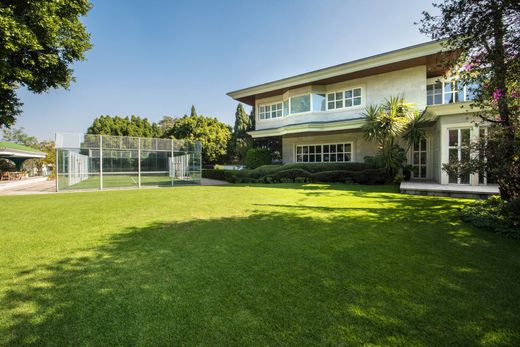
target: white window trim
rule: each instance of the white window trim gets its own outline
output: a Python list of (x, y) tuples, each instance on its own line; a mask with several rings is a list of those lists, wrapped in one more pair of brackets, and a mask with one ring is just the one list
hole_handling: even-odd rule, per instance
[[(303, 115), (308, 114), (313, 112), (313, 102), (312, 93), (299, 93), (301, 94), (292, 95), (288, 97), (289, 114), (286, 116), (284, 117)], [(309, 104), (309, 111), (300, 112), (296, 113), (292, 113), (291, 100), (291, 99), (297, 97), (303, 96), (307, 95), (308, 95), (310, 99)]]
[[(283, 111), (283, 101), (278, 101), (280, 102), (275, 102), (258, 104), (257, 109), (257, 121), (264, 122), (262, 121), (267, 121), (276, 120), (284, 118)], [(281, 104), (282, 106), (282, 116), (273, 118), (272, 117), (268, 118), (261, 119), (260, 116), (260, 107), (264, 107), (268, 106), (271, 108), (272, 105), (278, 105), (276, 104)], [(271, 113), (271, 112), (272, 111), (268, 112)]]
[[(329, 112), (358, 109), (364, 107), (365, 103), (365, 95), (363, 86), (355, 86), (353, 87), (336, 89), (328, 91), (325, 94), (326, 110), (321, 112)], [(345, 98), (344, 96), (346, 91), (352, 91), (352, 94), (355, 89), (360, 89), (360, 95), (361, 101), (360, 105), (345, 106)], [(331, 94), (335, 94), (339, 92), (343, 92), (343, 107), (341, 108), (337, 108), (329, 109), (328, 104), (328, 95)]]
[[(445, 84), (454, 82), (458, 83), (462, 81), (455, 79), (442, 79), (437, 78), (433, 79), (428, 79), (427, 82), (426, 86), (433, 85), (440, 81), (441, 85), (441, 100), (442, 100), (441, 104), (434, 104), (436, 103), (429, 105), (428, 102), (428, 98), (427, 89), (426, 92), (426, 105), (428, 106), (432, 106), (450, 104), (455, 104), (470, 101), (472, 101), (472, 99), (468, 99), (467, 95), (468, 95), (467, 89), (468, 85), (464, 84), (464, 100), (451, 103), (447, 103), (445, 99), (445, 94), (447, 94), (445, 91)], [(457, 90), (457, 94), (459, 94), (458, 89)], [(453, 91), (450, 93), (453, 95)]]
[[(339, 142), (321, 143), (302, 143), (294, 144), (293, 149), (293, 162), (296, 163), (317, 164), (326, 163), (348, 163), (355, 162), (355, 155), (354, 142), (352, 141), (337, 141)], [(343, 161), (327, 162), (323, 161), (317, 162), (298, 162), (297, 159), (297, 147), (300, 146), (322, 146), (322, 148), (326, 145), (337, 145), (340, 144), (350, 144), (351, 146), (351, 160), (349, 161)], [(323, 157), (323, 148), (321, 154)]]
[[(430, 147), (431, 145), (429, 136), (425, 135), (424, 137), (426, 141), (426, 150), (425, 148), (426, 156), (426, 163), (420, 163), (427, 167), (426, 168), (426, 176), (424, 177), (415, 177), (412, 170), (412, 178), (419, 180), (426, 180), (430, 179)], [(410, 155), (409, 161), (413, 167), (414, 166), (415, 166), (413, 161), (414, 157), (414, 153), (416, 152), (413, 145), (411, 146)]]
[[(470, 142), (472, 141), (473, 131), (473, 127), (469, 126), (453, 126), (447, 128), (446, 132), (447, 140), (446, 138), (447, 158), (447, 163), (449, 163), (449, 150), (457, 148), (457, 152), (458, 160), (460, 161), (462, 150), (461, 141), (462, 139), (461, 130), (470, 130), (469, 138)], [(450, 146), (449, 141), (449, 132), (452, 130), (457, 130), (458, 136), (458, 147)], [(448, 184), (463, 185), (468, 185), (466, 186), (472, 185), (472, 177), (476, 174), (470, 174), (468, 181), (468, 183), (461, 183), (461, 178), (457, 176), (457, 183), (450, 183), (448, 174)], [(469, 154), (472, 155), (472, 153)]]

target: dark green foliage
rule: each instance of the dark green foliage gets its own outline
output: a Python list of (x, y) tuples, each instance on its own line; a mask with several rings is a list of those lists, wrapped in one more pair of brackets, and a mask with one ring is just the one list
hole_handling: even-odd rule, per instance
[(309, 171), (302, 169), (286, 169), (288, 170), (283, 170), (279, 171), (272, 175), (272, 176), (274, 180), (289, 179), (293, 181), (297, 178), (307, 178), (311, 179), (312, 175)]
[(271, 152), (267, 149), (263, 148), (255, 148), (247, 151), (246, 162), (246, 166), (250, 169), (254, 169), (259, 167), (263, 165), (271, 164), (272, 160), (272, 156)]
[(16, 170), (16, 167), (14, 163), (9, 160), (2, 158), (0, 158), (0, 173), (7, 172), (12, 172)]
[(343, 170), (356, 171), (360, 171), (372, 168), (374, 168), (371, 164), (356, 162), (348, 162), (344, 163), (294, 163), (282, 165), (284, 169), (299, 168), (306, 170), (312, 173), (320, 172), (324, 171)]
[(133, 115), (130, 117), (125, 117), (104, 115), (95, 119), (87, 131), (88, 134), (95, 134), (108, 135), (123, 136), (146, 137), (158, 138), (162, 135), (160, 127), (156, 123), (152, 123), (146, 118), (141, 118), (138, 116)]
[(220, 122), (217, 118), (200, 115), (186, 115), (175, 120), (170, 129), (165, 132), (164, 137), (169, 137), (177, 139), (184, 139), (192, 141), (200, 141), (202, 145), (202, 155), (204, 165), (216, 163), (225, 159), (227, 155), (228, 144), (231, 138), (231, 129), (227, 124)]
[(481, 146), (486, 148), (486, 156), (474, 156), (469, 163), (458, 164), (457, 161), (442, 167), (447, 173), (463, 175), (467, 173), (491, 173), (499, 186), (501, 197), (505, 200), (520, 199), (520, 84), (518, 83), (520, 74), (520, 33), (519, 22), (520, 4), (518, 0), (481, 0), (477, 1), (457, 0), (447, 0), (433, 4), (438, 14), (433, 15), (424, 11), (420, 31), (436, 40), (441, 40), (445, 50), (457, 52), (444, 61), (445, 69), (455, 75), (466, 85), (473, 85), (474, 99), (470, 105), (482, 121), (492, 125), (493, 135)]
[(328, 171), (324, 171), (313, 174), (313, 180), (316, 182), (332, 183), (337, 182), (342, 183), (349, 182), (361, 184), (381, 184), (385, 183), (386, 179), (384, 170), (380, 169), (367, 169), (360, 171), (336, 170)]
[(497, 197), (492, 197), (487, 200), (477, 201), (472, 204), (465, 206), (460, 212), (461, 219), (482, 229), (506, 235), (513, 238), (520, 239), (520, 198), (509, 201), (505, 201)]
[(230, 159), (234, 162), (240, 163), (244, 163), (246, 159), (248, 149), (252, 148), (253, 142), (253, 138), (246, 132), (252, 129), (249, 116), (245, 111), (242, 104), (238, 103), (235, 115), (235, 122), (232, 137), (230, 142), (229, 151)]
[(51, 88), (68, 88), (74, 79), (71, 65), (76, 61), (84, 60), (84, 52), (91, 48), (90, 37), (79, 17), (86, 16), (92, 5), (86, 0), (77, 0), (73, 1), (0, 1), (0, 126), (11, 126), (21, 111), (22, 104), (15, 93), (19, 87), (26, 87), (30, 92), (41, 93)]
[(202, 177), (205, 178), (219, 180), (223, 181), (234, 182), (234, 177), (237, 171), (233, 170), (229, 170), (209, 169), (203, 169), (202, 172)]

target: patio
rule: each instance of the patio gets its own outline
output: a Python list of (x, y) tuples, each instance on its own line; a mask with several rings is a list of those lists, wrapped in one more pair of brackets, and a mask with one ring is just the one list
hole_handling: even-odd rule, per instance
[(445, 185), (432, 182), (424, 182), (412, 181), (410, 182), (402, 182), (400, 185), (400, 192), (404, 194), (417, 195), (442, 196), (460, 198), (468, 198), (485, 199), (492, 195), (497, 195), (499, 192), (498, 186), (494, 185), (483, 186), (475, 186), (451, 184)]

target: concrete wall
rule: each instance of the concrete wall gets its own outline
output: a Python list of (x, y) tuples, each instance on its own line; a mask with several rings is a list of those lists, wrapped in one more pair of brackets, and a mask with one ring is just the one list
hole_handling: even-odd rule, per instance
[[(256, 130), (281, 127), (286, 125), (313, 122), (319, 122), (351, 119), (360, 117), (367, 105), (383, 103), (385, 98), (392, 96), (403, 96), (407, 102), (413, 103), (421, 110), (425, 108), (426, 104), (426, 66), (418, 66), (410, 68), (372, 76), (324, 86), (311, 86), (290, 90), (284, 94), (262, 99), (256, 101), (257, 113)], [(258, 109), (258, 105), (285, 101), (292, 96), (311, 93), (324, 93), (349, 89), (359, 87), (362, 89), (362, 105), (338, 111), (334, 110), (319, 112), (310, 112), (273, 119), (263, 120), (258, 119), (259, 114)]]
[(296, 145), (311, 144), (319, 144), (336, 143), (353, 142), (353, 152), (352, 161), (357, 162), (363, 162), (365, 156), (377, 154), (377, 145), (373, 142), (369, 142), (364, 139), (361, 130), (355, 131), (344, 131), (321, 133), (307, 133), (282, 136), (282, 159), (284, 163), (290, 163), (295, 162), (295, 149)]

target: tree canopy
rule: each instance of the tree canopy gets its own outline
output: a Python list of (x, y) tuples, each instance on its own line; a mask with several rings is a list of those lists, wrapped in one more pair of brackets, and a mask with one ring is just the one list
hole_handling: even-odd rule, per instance
[(248, 149), (252, 147), (253, 142), (251, 136), (246, 132), (251, 130), (251, 122), (249, 116), (244, 109), (242, 104), (238, 103), (235, 115), (235, 122), (231, 139), (229, 153), (233, 160), (239, 162), (244, 162), (246, 158), (246, 154)]
[(490, 135), (482, 140), (480, 155), (474, 157), (471, 163), (453, 163), (459, 168), (445, 167), (445, 170), (455, 170), (460, 175), (465, 175), (471, 172), (487, 172), (495, 176), (499, 185), (502, 198), (507, 200), (520, 197), (520, 63), (519, 55), (520, 49), (520, 3), (516, 0), (449, 0), (433, 5), (440, 11), (440, 15), (433, 15), (424, 11), (420, 31), (428, 35), (433, 39), (442, 39), (445, 47), (456, 54), (445, 61), (450, 74), (462, 80), (465, 84), (474, 86), (475, 100), (472, 104), (481, 120), (491, 124)]
[(152, 123), (146, 118), (141, 118), (138, 116), (133, 115), (130, 117), (126, 117), (103, 115), (94, 120), (91, 126), (88, 128), (87, 133), (92, 134), (112, 135), (121, 136), (150, 137), (161, 137), (162, 133), (161, 129), (156, 123)]
[(76, 61), (84, 60), (86, 51), (91, 48), (90, 37), (79, 17), (87, 15), (91, 7), (89, 0), (59, 1), (4, 1), (0, 2), (0, 126), (10, 127), (21, 112), (22, 104), (17, 96), (17, 89), (24, 85), (30, 92), (41, 93), (51, 88), (68, 88), (74, 79), (71, 64)]
[(169, 137), (177, 139), (184, 139), (194, 141), (200, 141), (202, 144), (202, 153), (204, 164), (215, 163), (225, 159), (227, 155), (228, 142), (231, 140), (231, 127), (215, 118), (201, 115), (186, 115), (180, 118), (177, 118), (170, 129), (165, 132), (164, 137)]

